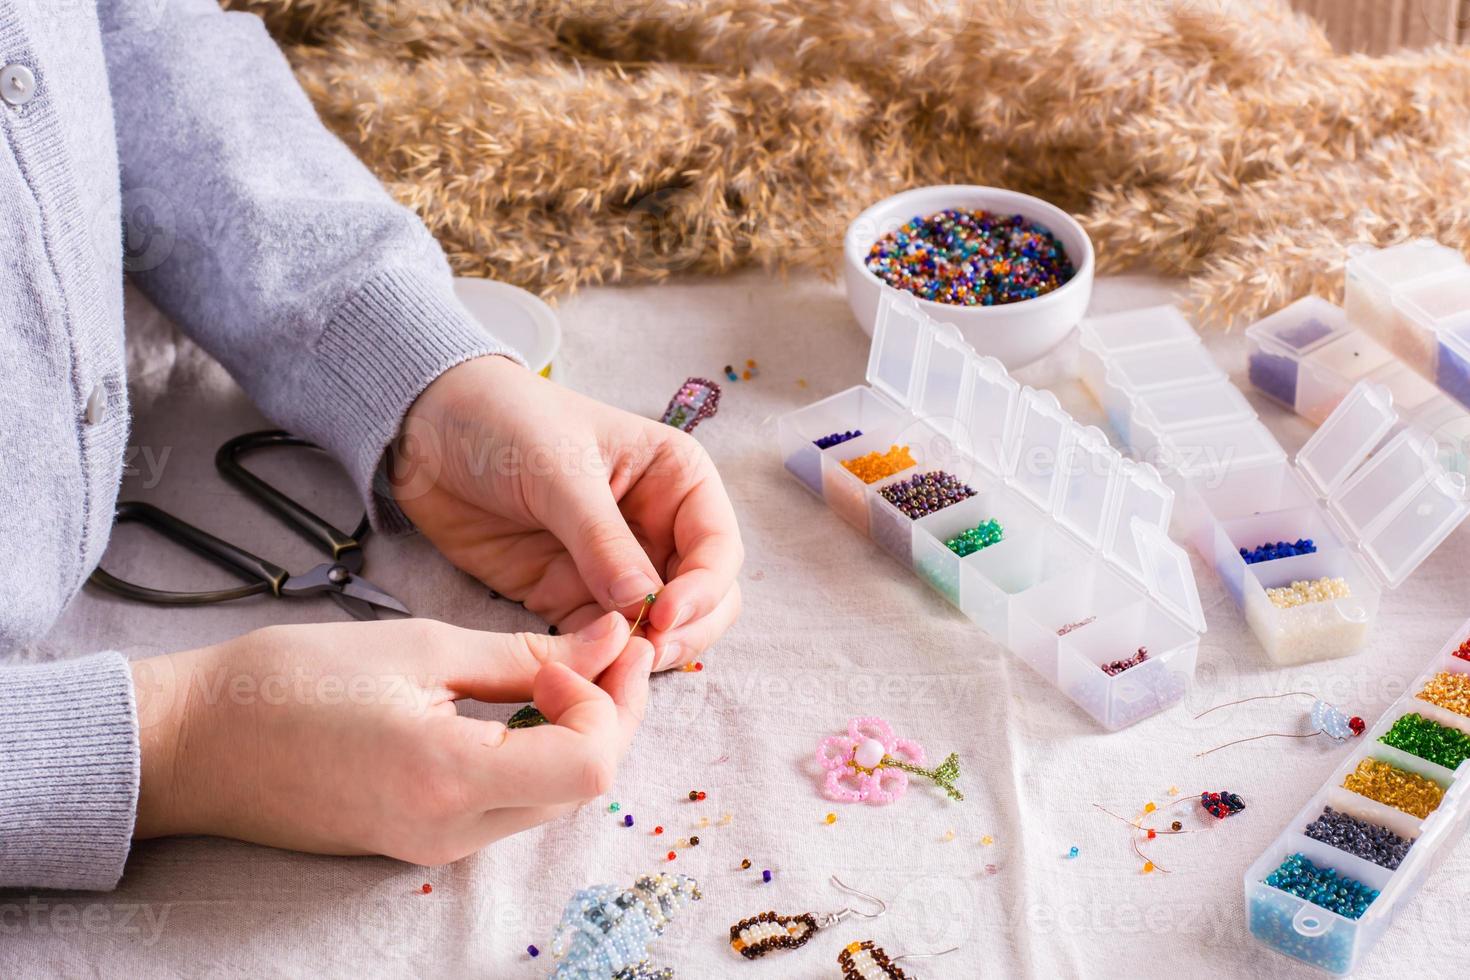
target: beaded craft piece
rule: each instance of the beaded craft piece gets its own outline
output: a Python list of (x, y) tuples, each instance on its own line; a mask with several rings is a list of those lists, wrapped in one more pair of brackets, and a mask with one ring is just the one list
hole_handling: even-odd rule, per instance
[(1219, 709), (1258, 700), (1271, 700), (1289, 697), (1312, 697), (1312, 706), (1309, 712), (1309, 720), (1313, 730), (1303, 733), (1268, 733), (1234, 740), (1196, 754), (1196, 759), (1228, 747), (1246, 742), (1273, 737), (1308, 738), (1325, 735), (1335, 741), (1343, 741), (1362, 735), (1366, 728), (1364, 720), (1357, 716), (1349, 716), (1339, 708), (1306, 692), (1288, 692), (1283, 694), (1255, 696), (1217, 705), (1195, 716), (1196, 720)]
[(909, 773), (931, 779), (956, 801), (963, 801), (963, 794), (953, 785), (959, 774), (958, 753), (951, 753), (937, 768), (925, 769), (925, 751), (915, 742), (895, 737), (888, 723), (877, 717), (862, 717), (851, 720), (846, 735), (824, 737), (817, 748), (816, 759), (826, 772), (822, 790), (828, 798), (841, 802), (891, 803), (899, 799), (906, 793)]
[(719, 385), (707, 379), (696, 377), (689, 377), (671, 399), (661, 418), (662, 422), (686, 432), (692, 432), (702, 421), (713, 416), (718, 408), (721, 392)]
[(671, 980), (674, 971), (649, 963), (649, 945), (658, 938), (678, 911), (702, 897), (696, 880), (679, 874), (656, 873), (642, 875), (626, 890), (614, 885), (597, 885), (576, 892), (569, 901), (554, 934), (550, 950), (558, 964), (550, 976), (554, 980)]
[(957, 951), (958, 947), (934, 953), (911, 953), (891, 957), (872, 940), (852, 942), (845, 946), (837, 958), (843, 980), (908, 980), (912, 976), (896, 965), (898, 960), (922, 957), (940, 956)]
[[(1198, 832), (1185, 828), (1180, 820), (1173, 820), (1168, 828), (1148, 826), (1144, 822), (1152, 816), (1196, 800), (1205, 813), (1218, 820), (1223, 820), (1244, 810), (1247, 805), (1238, 794), (1228, 791), (1204, 791), (1197, 795), (1182, 796), (1160, 807), (1152, 802), (1146, 803), (1139, 814), (1130, 820), (1094, 802), (1094, 807), (1104, 813), (1127, 824), (1137, 832), (1130, 840), (1135, 855), (1143, 862), (1141, 871), (1146, 874), (1158, 871), (1163, 874), (1172, 873), (1151, 859), (1142, 849), (1141, 842), (1153, 841), (1160, 836), (1173, 836)], [(1073, 847), (1070, 856), (1075, 857), (1077, 848)]]
[(852, 915), (875, 919), (887, 911), (887, 904), (880, 899), (849, 887), (834, 875), (831, 880), (837, 886), (874, 903), (877, 907), (877, 912), (866, 912), (849, 907), (830, 913), (819, 914), (808, 912), (795, 915), (781, 915), (771, 910), (742, 920), (730, 927), (730, 947), (746, 959), (754, 960), (777, 950), (795, 950), (806, 944), (818, 930), (832, 927)]

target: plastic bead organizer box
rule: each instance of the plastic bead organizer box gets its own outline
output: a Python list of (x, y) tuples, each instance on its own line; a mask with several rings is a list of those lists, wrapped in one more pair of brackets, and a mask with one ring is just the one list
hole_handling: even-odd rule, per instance
[[(885, 287), (875, 319), (865, 385), (854, 387), (780, 417), (778, 443), (786, 468), (799, 482), (1062, 691), (1106, 728), (1116, 730), (1180, 702), (1192, 679), (1204, 620), (1188, 554), (1167, 536), (1175, 495), (1151, 466), (1122, 458), (1099, 429), (1083, 426), (1062, 410), (1054, 395), (1019, 385), (995, 359), (974, 354), (953, 326), (930, 319), (912, 298)], [(999, 539), (961, 556), (948, 543), (992, 520), (1000, 525)], [(916, 518), (892, 503), (927, 475), (943, 492), (932, 492)], [(842, 465), (880, 453), (895, 461), (885, 475)], [(834, 443), (825, 437), (856, 431), (863, 434)]]
[[(1211, 563), (1270, 658), (1281, 664), (1352, 655), (1364, 645), (1383, 590), (1396, 588), (1470, 513), (1465, 477), (1447, 465), (1433, 436), (1399, 416), (1390, 390), (1370, 380), (1354, 385), (1292, 461), (1209, 354), (1188, 322), (1173, 307), (1155, 307), (1084, 320), (1080, 327), (1083, 378), (1130, 449), (1140, 455), (1162, 457), (1164, 470), (1185, 494), (1180, 524), (1202, 558)], [(1251, 563), (1243, 555), (1267, 543), (1312, 539), (1315, 549)], [(1283, 592), (1316, 601), (1281, 602)]]
[[(1397, 912), (1417, 894), (1431, 870), (1446, 858), (1466, 831), (1470, 789), (1470, 660), (1464, 659), (1470, 624), (1467, 620), (1400, 699), (1392, 705), (1264, 853), (1247, 870), (1242, 881), (1251, 935), (1267, 946), (1329, 972), (1343, 974), (1353, 970), (1385, 931)], [(1369, 839), (1397, 838), (1408, 844), (1400, 859), (1397, 848), (1389, 860), (1362, 844), (1363, 837), (1338, 836), (1332, 844), (1311, 829), (1328, 808), (1353, 820)], [(1405, 740), (1398, 736), (1406, 720), (1442, 736), (1438, 739)], [(1372, 859), (1350, 852), (1347, 847), (1362, 851)]]

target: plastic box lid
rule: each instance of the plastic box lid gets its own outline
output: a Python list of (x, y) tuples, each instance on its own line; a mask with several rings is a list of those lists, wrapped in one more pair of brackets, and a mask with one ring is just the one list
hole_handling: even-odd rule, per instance
[(1143, 393), (1159, 389), (1202, 385), (1229, 379), (1195, 334), (1190, 342), (1174, 344), (1164, 347), (1120, 354), (1107, 361), (1106, 380), (1109, 385), (1130, 393)]
[(1465, 475), (1446, 469), (1433, 438), (1413, 424), (1402, 429), (1381, 448), (1376, 448), (1399, 420), (1389, 389), (1367, 380), (1357, 384), (1295, 457), (1298, 471), (1325, 501), (1328, 515), (1365, 558), (1372, 572), (1389, 588), (1397, 588), (1470, 512)]
[(1306, 296), (1253, 324), (1244, 333), (1264, 349), (1293, 358), (1298, 359), (1350, 329), (1346, 314), (1342, 308), (1317, 296)]
[(1258, 415), (1248, 400), (1229, 379), (1225, 378), (1203, 385), (1141, 393), (1129, 397), (1138, 423), (1156, 433), (1161, 433), (1254, 418)]
[(874, 326), (866, 377), (873, 389), (905, 411), (927, 421), (950, 438), (956, 452), (1028, 498), (1066, 530), (1144, 588), (1159, 604), (1199, 633), (1206, 629), (1188, 554), (1167, 536), (1175, 495), (1152, 466), (1124, 459), (1098, 428), (1082, 425), (1065, 412), (1052, 394), (1019, 385), (996, 359), (979, 355), (963, 341), (956, 327), (930, 318), (912, 297), (884, 286)]
[(1440, 274), (1466, 263), (1463, 255), (1456, 250), (1440, 244), (1429, 238), (1422, 238), (1381, 249), (1365, 246), (1352, 249), (1350, 257), (1345, 264), (1346, 279), (1360, 281), (1381, 291), (1387, 292), (1423, 278)]
[(1175, 343), (1194, 341), (1197, 336), (1192, 326), (1174, 306), (1163, 305), (1136, 309), (1084, 319), (1081, 328), (1082, 342), (1087, 348), (1105, 359), (1109, 359), (1119, 354), (1165, 346)]

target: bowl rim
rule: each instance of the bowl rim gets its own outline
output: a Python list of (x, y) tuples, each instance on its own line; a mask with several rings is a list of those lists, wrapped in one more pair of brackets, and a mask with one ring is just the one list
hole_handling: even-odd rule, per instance
[(876, 223), (875, 213), (896, 207), (906, 198), (945, 192), (982, 192), (1024, 202), (1039, 209), (1050, 223), (1069, 227), (1079, 235), (1084, 246), (1084, 252), (1070, 280), (1051, 292), (1029, 299), (997, 306), (963, 306), (926, 299), (904, 290), (897, 290), (913, 298), (931, 317), (943, 314), (967, 316), (979, 319), (1005, 316), (1022, 309), (1039, 312), (1039, 307), (1058, 305), (1075, 293), (1085, 290), (1092, 277), (1095, 260), (1094, 245), (1084, 227), (1071, 215), (1049, 201), (1018, 191), (988, 185), (946, 184), (910, 188), (885, 198), (867, 207), (850, 222), (845, 232), (843, 248), (846, 262), (878, 288), (896, 289), (869, 270), (863, 257), (856, 254), (854, 231), (864, 221)]

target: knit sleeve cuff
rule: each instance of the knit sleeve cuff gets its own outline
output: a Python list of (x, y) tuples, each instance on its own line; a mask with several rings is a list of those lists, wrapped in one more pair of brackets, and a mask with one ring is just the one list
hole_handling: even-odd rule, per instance
[(303, 384), (302, 434), (331, 451), (347, 468), (366, 505), (373, 526), (380, 531), (401, 532), (413, 527), (394, 502), (383, 463), (387, 452), (415, 399), (442, 373), (463, 362), (480, 356), (501, 355), (523, 363), (517, 353), (495, 339), (455, 297), (450, 286), (416, 272), (390, 269), (367, 282), (348, 298), (327, 324), (318, 341)]
[(105, 653), (69, 661), (0, 668), (0, 887), (35, 887), (90, 890), (111, 890), (121, 877), (134, 826), (139, 784), (139, 741), (131, 673), (127, 660), (117, 653)]

